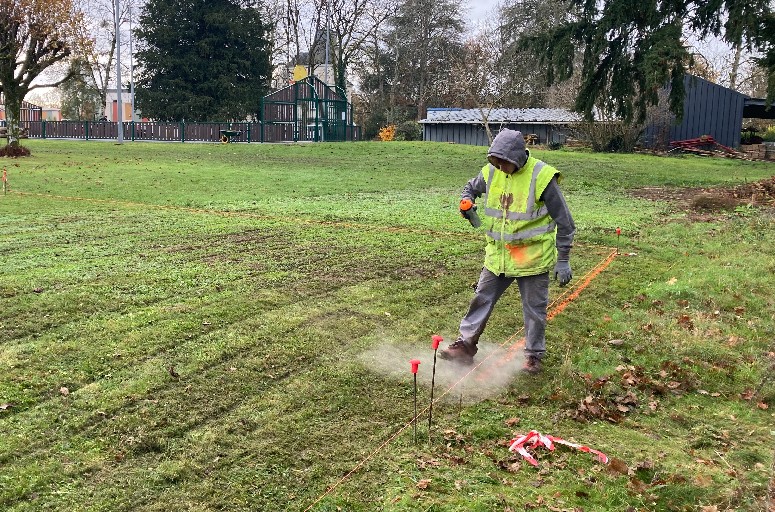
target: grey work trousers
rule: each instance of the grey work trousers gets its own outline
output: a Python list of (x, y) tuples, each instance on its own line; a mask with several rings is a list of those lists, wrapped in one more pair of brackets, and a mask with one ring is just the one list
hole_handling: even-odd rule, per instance
[(460, 339), (470, 346), (475, 347), (498, 300), (516, 278), (521, 298), (526, 341), (525, 350), (526, 355), (542, 358), (546, 350), (545, 336), (546, 320), (549, 290), (549, 272), (543, 273), (538, 275), (514, 278), (503, 275), (496, 275), (487, 269), (483, 268), (472, 300), (467, 313), (462, 320), (460, 326)]

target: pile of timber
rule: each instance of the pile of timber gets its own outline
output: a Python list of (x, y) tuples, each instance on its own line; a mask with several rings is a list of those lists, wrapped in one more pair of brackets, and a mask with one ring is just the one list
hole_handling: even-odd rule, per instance
[(751, 158), (757, 160), (775, 159), (775, 152), (769, 149), (768, 150), (768, 146), (762, 143), (763, 144), (755, 144), (741, 145), (741, 151)]
[(719, 143), (711, 136), (704, 135), (698, 138), (669, 142), (672, 148), (669, 152), (677, 151), (706, 156), (719, 156), (729, 158), (734, 158), (748, 160), (754, 159), (744, 153)]

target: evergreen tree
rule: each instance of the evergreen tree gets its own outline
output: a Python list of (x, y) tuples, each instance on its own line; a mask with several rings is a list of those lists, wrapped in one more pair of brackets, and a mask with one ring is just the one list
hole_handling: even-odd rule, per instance
[(637, 2), (630, 0), (571, 0), (570, 18), (542, 32), (524, 37), (522, 43), (543, 57), (548, 70), (547, 81), (553, 83), (569, 78), (574, 71), (576, 48), (584, 51), (581, 66), (582, 84), (575, 103), (576, 109), (590, 118), (595, 107), (614, 113), (626, 121), (645, 119), (647, 106), (658, 104), (660, 90), (670, 84), (670, 111), (681, 117), (684, 95), (683, 80), (686, 63), (693, 61), (683, 41), (685, 29), (702, 37), (719, 36), (729, 43), (741, 42), (747, 49), (762, 51), (766, 55), (762, 62), (769, 68), (769, 98), (775, 100), (775, 32), (772, 28), (773, 16), (770, 0), (719, 0), (709, 2), (705, 0)]
[(241, 120), (249, 116), (258, 116), (262, 97), (266, 94), (271, 73), (267, 28), (255, 3), (238, 0), (148, 0), (140, 16), (140, 28), (136, 30), (139, 49), (136, 56), (140, 71), (136, 84), (136, 103), (142, 115), (161, 120)]
[(498, 29), (496, 33), (490, 34), (495, 43), (494, 54), (494, 71), (498, 78), (495, 82), (497, 99), (501, 105), (517, 107), (547, 107), (547, 95), (546, 75), (547, 71), (540, 61), (542, 53), (526, 49), (519, 44), (519, 40), (527, 35), (539, 33), (549, 27), (553, 27), (568, 21), (568, 0), (504, 0), (497, 8)]

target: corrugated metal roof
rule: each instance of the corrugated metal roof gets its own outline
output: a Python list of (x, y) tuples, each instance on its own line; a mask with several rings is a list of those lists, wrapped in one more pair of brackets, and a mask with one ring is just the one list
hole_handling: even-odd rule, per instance
[[(527, 108), (523, 109), (501, 108), (483, 109), (489, 123), (575, 123), (581, 121), (581, 116), (568, 110), (556, 108)], [(479, 124), (483, 121), (482, 109), (463, 109), (453, 108), (447, 109), (429, 108), (427, 118), (418, 122), (431, 124), (436, 123)]]

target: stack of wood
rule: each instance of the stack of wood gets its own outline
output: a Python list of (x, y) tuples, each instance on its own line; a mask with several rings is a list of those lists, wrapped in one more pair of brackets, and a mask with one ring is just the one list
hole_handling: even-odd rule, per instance
[(767, 155), (767, 147), (763, 144), (750, 144), (748, 145), (741, 145), (741, 151), (747, 156), (752, 159), (757, 160), (762, 160), (766, 159)]
[(751, 158), (745, 154), (734, 149), (719, 143), (711, 136), (704, 135), (698, 138), (669, 142), (672, 147), (671, 151), (677, 150), (694, 154), (706, 156), (721, 156), (731, 158), (736, 158), (750, 160)]
[(564, 146), (571, 148), (580, 148), (585, 147), (585, 144), (580, 140), (569, 137), (567, 137), (565, 141)]

